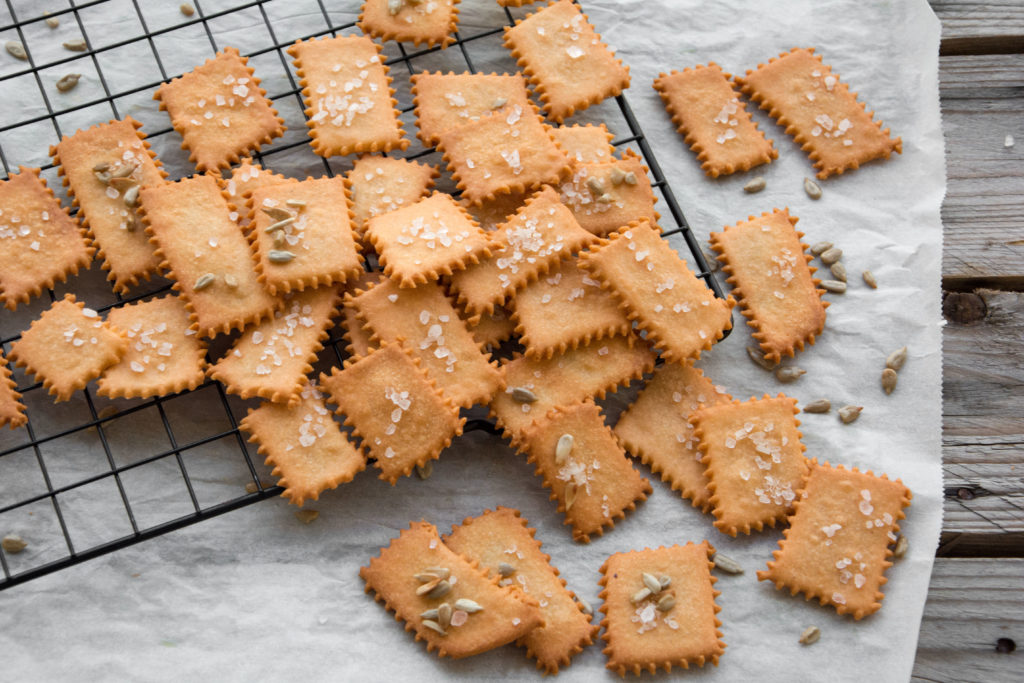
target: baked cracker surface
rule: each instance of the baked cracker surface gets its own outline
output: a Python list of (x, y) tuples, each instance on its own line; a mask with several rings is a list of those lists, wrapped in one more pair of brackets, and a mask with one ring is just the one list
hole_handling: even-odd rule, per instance
[(558, 187), (563, 201), (569, 207), (582, 227), (599, 236), (604, 236), (634, 221), (646, 220), (655, 227), (661, 215), (654, 208), (656, 200), (646, 168), (636, 156), (628, 153), (622, 159), (603, 162), (574, 162), (572, 176)]
[(364, 155), (359, 157), (345, 177), (345, 184), (349, 194), (353, 216), (353, 227), (361, 239), (366, 220), (414, 203), (428, 196), (439, 173), (437, 167), (409, 160), (373, 155)]
[(519, 105), (524, 111), (531, 108), (525, 81), (521, 74), (497, 74), (425, 72), (411, 76), (412, 90), (419, 137), (426, 147), (438, 144), (440, 133), (479, 119), (483, 115), (509, 105)]
[(553, 127), (549, 131), (556, 143), (573, 163), (601, 163), (613, 161), (615, 148), (611, 144), (613, 137), (603, 122), (597, 125), (589, 123), (585, 125), (574, 125)]
[(410, 0), (399, 0), (396, 13), (391, 11), (392, 0), (364, 0), (358, 22), (358, 27), (368, 36), (386, 41), (411, 42), (418, 47), (421, 43), (431, 46), (439, 45), (443, 49), (455, 41), (454, 34), (457, 28), (458, 10), (456, 6), (461, 0), (433, 0), (429, 2), (414, 2)]

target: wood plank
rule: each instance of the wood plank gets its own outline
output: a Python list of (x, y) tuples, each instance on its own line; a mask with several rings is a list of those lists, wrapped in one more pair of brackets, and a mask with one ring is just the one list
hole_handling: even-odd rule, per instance
[[(1024, 559), (936, 559), (922, 622), (912, 680), (922, 683), (938, 681), (1024, 681), (1024, 652), (1004, 653), (997, 651), (1000, 639), (1010, 639), (1016, 644), (1024, 645)], [(1004, 640), (1003, 648), (1010, 647)]]
[(942, 23), (942, 37), (941, 54), (989, 54), (1019, 52), (1024, 51), (1024, 5), (1017, 0), (988, 0), (982, 1), (960, 0), (930, 0), (931, 5)]

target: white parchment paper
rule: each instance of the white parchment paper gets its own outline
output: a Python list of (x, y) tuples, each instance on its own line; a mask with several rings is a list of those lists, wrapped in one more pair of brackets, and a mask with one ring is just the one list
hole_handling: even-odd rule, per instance
[[(610, 553), (706, 538), (747, 568), (743, 576), (722, 576), (718, 584), (726, 650), (719, 666), (672, 675), (698, 680), (905, 680), (909, 677), (941, 519), (940, 208), (945, 182), (937, 80), (938, 21), (924, 2), (810, 0), (762, 3), (732, 0), (586, 0), (592, 22), (632, 70), (629, 100), (691, 225), (698, 236), (774, 207), (788, 206), (811, 243), (828, 239), (842, 248), (851, 283), (847, 295), (829, 295), (828, 324), (818, 343), (796, 358), (808, 375), (787, 386), (748, 362), (743, 347), (753, 342), (738, 313), (734, 333), (702, 358), (700, 367), (737, 398), (783, 391), (804, 403), (820, 397), (865, 407), (855, 425), (841, 425), (835, 415), (801, 415), (808, 456), (900, 477), (915, 494), (903, 528), (911, 543), (908, 555), (889, 571), (882, 610), (858, 623), (755, 580), (781, 535), (779, 529), (735, 539), (719, 534), (706, 517), (652, 476), (653, 496), (611, 531), (588, 545), (575, 544), (529, 466), (496, 438), (476, 431), (461, 438), (440, 458), (429, 481), (407, 478), (391, 488), (368, 471), (312, 505), (321, 517), (304, 526), (281, 499), (258, 504), (0, 593), (0, 651), (4, 652), (3, 677), (13, 680), (129, 679), (134, 680), (500, 680), (538, 677), (522, 650), (510, 646), (465, 661), (439, 661), (365, 594), (357, 569), (412, 520), (428, 519), (444, 533), (465, 518), (500, 504), (521, 509), (571, 588), (597, 606), (599, 567)], [(825, 197), (814, 203), (803, 193), (802, 180), (814, 172), (804, 153), (761, 111), (754, 116), (779, 149), (779, 160), (752, 173), (714, 181), (707, 179), (671, 124), (651, 83), (659, 72), (714, 60), (729, 72), (741, 72), (793, 46), (813, 46), (903, 141), (903, 155), (821, 183)], [(324, 15), (316, 2), (275, 0), (209, 21), (217, 46), (237, 45), (244, 54), (324, 29)], [(121, 481), (142, 526), (188, 512), (191, 505), (174, 457), (126, 472)], [(201, 505), (236, 497), (248, 476), (234, 436), (183, 453)], [(101, 541), (127, 533), (124, 513), (116, 514), (121, 494), (108, 479), (60, 498), (75, 537)], [(118, 465), (172, 447), (157, 411), (148, 409), (109, 423), (103, 432)], [(19, 532), (32, 544), (23, 555), (9, 558), (14, 570), (66, 552), (48, 502), (0, 517), (0, 533)], [(110, 468), (93, 432), (49, 443), (41, 451), (56, 487)], [(163, 406), (179, 443), (230, 429), (213, 387)], [(144, 40), (104, 53), (99, 62), (107, 84), (115, 93), (162, 77)], [(94, 45), (109, 45), (142, 33), (140, 19), (132, 4), (118, 0), (80, 12)], [(187, 70), (213, 54), (207, 34), (198, 26), (155, 37), (167, 76)], [(41, 491), (35, 454), (27, 450), (0, 458), (0, 506)], [(38, 437), (89, 419), (82, 396), (56, 408), (38, 391), (28, 398)], [(43, 164), (54, 131), (45, 123), (0, 136), (6, 154), (23, 163)], [(614, 680), (597, 643), (579, 655), (559, 676), (567, 680)], [(146, 91), (117, 99), (118, 114), (136, 116), (151, 133), (170, 126)], [(0, 92), (0, 115), (10, 122), (46, 113), (31, 87)], [(306, 145), (269, 158), (274, 168), (296, 177), (324, 170)], [(468, 34), (503, 18), (492, 0), (462, 0), (461, 27)], [(272, 96), (291, 87), (280, 57), (272, 51), (251, 61)], [(895, 393), (887, 398), (878, 383), (886, 354), (904, 345), (911, 351)], [(513, 68), (496, 35), (469, 48), (478, 70)], [(192, 172), (176, 133), (153, 140), (173, 179)], [(77, 291), (93, 306), (111, 301), (96, 267), (57, 292)], [(151, 31), (182, 22), (176, 3), (144, 1), (140, 13)], [(26, 39), (37, 63), (68, 56), (40, 23)], [(64, 133), (111, 118), (108, 105), (93, 105), (61, 118)], [(72, 65), (85, 76), (72, 101), (87, 103), (104, 91), (90, 59)], [(294, 96), (275, 102), (290, 127), (283, 142), (303, 140), (305, 132)], [(38, 302), (15, 313), (0, 312), (0, 333), (22, 330), (43, 307)], [(612, 102), (573, 120), (606, 121), (619, 138), (628, 134)], [(417, 62), (420, 68), (465, 68), (455, 48)], [(334, 23), (352, 19), (357, 2), (324, 2)], [(822, 630), (821, 642), (805, 648), (796, 639), (812, 623)], [(741, 187), (754, 175), (766, 176), (768, 190), (748, 196)], [(400, 99), (408, 93), (407, 72), (400, 65), (392, 69)], [(80, 29), (67, 17), (55, 35), (68, 40)], [(875, 272), (880, 289), (871, 291), (859, 279), (865, 268)], [(202, 2), (207, 16), (241, 3)], [(35, 16), (37, 3), (14, 2), (22, 16)], [(632, 392), (623, 392), (608, 408), (613, 417)], [(232, 400), (237, 418), (252, 404)], [(2, 434), (0, 448), (25, 436)], [(70, 68), (53, 68), (52, 81)]]

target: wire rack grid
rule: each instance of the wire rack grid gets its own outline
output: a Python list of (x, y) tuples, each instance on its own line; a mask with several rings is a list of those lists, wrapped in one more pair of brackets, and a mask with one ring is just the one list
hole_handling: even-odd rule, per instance
[[(0, 549), (0, 591), (87, 560), (280, 494), (282, 488), (261, 483), (267, 470), (253, 458), (236, 423), (246, 404), (226, 395), (223, 387), (213, 380), (190, 392), (147, 400), (106, 402), (90, 387), (77, 394), (74, 408), (53, 405), (42, 386), (15, 372), (29, 419), (19, 436), (0, 434), (0, 535), (44, 517), (51, 528), (50, 540), (15, 556)], [(36, 87), (44, 114), (0, 118), (0, 161), (6, 178), (20, 164), (33, 162), (19, 146), (26, 137), (39, 138), (38, 125), (50, 127), (49, 137), (71, 134), (69, 119), (82, 128), (130, 113), (124, 102), (147, 97), (161, 83), (179, 75), (169, 71), (167, 46), (182, 30), (198, 31), (213, 53), (229, 44), (218, 38), (218, 26), (237, 20), (263, 25), (269, 44), (243, 52), (254, 62), (261, 59), (280, 62), (282, 90), (268, 94), (296, 135), (283, 139), (254, 155), (260, 164), (278, 171), (289, 165), (301, 173), (333, 175), (351, 167), (351, 160), (321, 159), (309, 151), (300, 89), (284, 50), (296, 40), (359, 32), (352, 15), (360, 4), (352, 0), (341, 13), (324, 0), (196, 1), (194, 15), (162, 16), (154, 23), (151, 3), (135, 0), (91, 0), (41, 14), (38, 4), (5, 0), (8, 21), (0, 26), (0, 40), (19, 40), (25, 47), (26, 64), (0, 71), (0, 98), (5, 87)], [(454, 34), (457, 40), (444, 51), (437, 48), (413, 49), (393, 42), (386, 45), (387, 62), (399, 90), (400, 108), (407, 132), (413, 119), (411, 99), (400, 85), (410, 75), (433, 67), (478, 72), (474, 46), (500, 41), (503, 30), (526, 12), (501, 8), (489, 0), (493, 13), (488, 26)], [(675, 225), (663, 232), (665, 238), (680, 236), (698, 273), (719, 298), (723, 295), (624, 95), (586, 112), (618, 134), (612, 146), (637, 150), (650, 170), (653, 186)], [(81, 530), (69, 519), (81, 496), (104, 495), (123, 512), (119, 531)], [(122, 85), (104, 73), (103, 62), (123, 49), (148, 49), (159, 79)], [(87, 46), (83, 52), (38, 59), (33, 51), (49, 17), (77, 29)], [(60, 68), (91, 66), (102, 94), (62, 105), (51, 84)], [(207, 482), (222, 473), (205, 471), (191, 455), (215, 444), (239, 452), (230, 487), (208, 495)], [(97, 26), (88, 12), (113, 9), (134, 15), (140, 31), (97, 46), (88, 30)], [(96, 463), (90, 471), (63, 471), (62, 453), (68, 438), (91, 444)], [(143, 129), (161, 156), (178, 154), (178, 138), (164, 116)], [(108, 293), (109, 304), (92, 306), (100, 311), (169, 292), (171, 284), (158, 278), (127, 296)], [(178, 505), (149, 505), (144, 515), (135, 493), (138, 485), (174, 488)], [(296, 35), (281, 27), (281, 11), (322, 17), (322, 29)], [(346, 357), (341, 329), (334, 329), (319, 359), (324, 367), (340, 364)], [(6, 352), (28, 323), (6, 312), (0, 313), (0, 342)], [(216, 412), (219, 426), (204, 431), (192, 429), (192, 417), (199, 412)], [(133, 475), (159, 464), (175, 484), (156, 483)], [(439, 153), (414, 143), (401, 157), (439, 162)], [(61, 195), (54, 167), (35, 158), (52, 188)], [(476, 417), (465, 428), (494, 431), (492, 422)], [(63, 287), (56, 287), (36, 309), (57, 299)], [(502, 70), (516, 71), (514, 61), (508, 56)], [(462, 26), (466, 28), (467, 3), (463, 3)], [(225, 343), (211, 344), (211, 357)], [(103, 278), (94, 263), (93, 279)], [(182, 410), (183, 400), (194, 410)]]

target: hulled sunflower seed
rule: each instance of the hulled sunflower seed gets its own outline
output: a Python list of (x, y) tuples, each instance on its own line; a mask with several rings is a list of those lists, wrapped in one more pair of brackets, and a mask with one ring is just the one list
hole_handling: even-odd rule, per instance
[(885, 368), (882, 373), (881, 378), (881, 384), (883, 389), (887, 395), (891, 394), (896, 387), (898, 380), (898, 375), (896, 371), (890, 368)]
[(893, 552), (893, 556), (897, 558), (903, 558), (905, 555), (909, 547), (909, 542), (907, 541), (907, 537), (901, 534), (897, 540)]
[(831, 242), (824, 241), (813, 244), (810, 249), (811, 253), (815, 256), (819, 256), (830, 249), (834, 246)]
[(127, 189), (124, 194), (123, 199), (126, 206), (131, 207), (135, 207), (138, 203), (140, 189), (137, 185)]
[(555, 463), (559, 465), (563, 464), (572, 452), (574, 441), (574, 437), (570, 434), (562, 434), (557, 443), (555, 454)]
[(447, 628), (451, 623), (451, 619), (453, 610), (451, 605), (447, 603), (444, 603), (438, 607), (438, 616), (437, 621), (443, 628)]
[(432, 474), (433, 464), (431, 460), (422, 465), (416, 464), (416, 472), (420, 479), (425, 480), (429, 478)]
[(713, 251), (702, 250), (702, 253), (707, 263), (709, 272), (715, 273), (719, 270), (721, 265)]
[(573, 483), (568, 483), (564, 489), (565, 503), (565, 512), (568, 513), (572, 507), (577, 497), (577, 486)]
[(429, 573), (435, 576), (443, 579), (447, 579), (450, 575), (450, 570), (445, 567), (427, 567), (424, 571)]
[(867, 285), (873, 289), (877, 289), (878, 285), (877, 281), (873, 273), (869, 270), (865, 270), (862, 274), (862, 278)]
[(506, 562), (502, 562), (498, 564), (497, 570), (499, 575), (506, 578), (512, 576), (516, 570), (514, 566)]
[(304, 200), (290, 199), (286, 201), (286, 205), (290, 207), (301, 209), (306, 207), (307, 203)]
[(76, 87), (81, 77), (81, 74), (71, 73), (73, 74), (68, 74), (60, 78), (56, 83), (56, 88), (61, 92), (67, 92)]
[(495, 99), (491, 106), (492, 109), (499, 109), (502, 107), (504, 107), (507, 102), (507, 98), (500, 97)]
[(285, 245), (285, 234), (283, 230), (278, 230), (273, 233), (272, 238), (273, 246), (277, 249), (279, 249)]
[(624, 182), (626, 173), (616, 166), (611, 169), (610, 176), (613, 185), (618, 186)]
[(604, 183), (598, 177), (591, 177), (587, 179), (586, 184), (591, 193), (595, 195), (603, 195), (605, 191)]
[(637, 185), (638, 181), (636, 176), (634, 172), (626, 172), (624, 179), (625, 184), (632, 186)]
[[(106, 185), (110, 184), (111, 176), (108, 170), (95, 170), (94, 173), (95, 177), (103, 184)], [(102, 164), (102, 166), (107, 166), (106, 164)]]
[(422, 583), (431, 583), (439, 580), (446, 577), (439, 575), (428, 570), (429, 571), (420, 572), (413, 575), (416, 580)]
[(809, 178), (805, 178), (803, 184), (804, 189), (807, 195), (813, 200), (819, 200), (822, 196), (822, 189), (818, 184)]
[(650, 591), (653, 594), (659, 593), (662, 589), (659, 579), (651, 573), (643, 572), (641, 577), (644, 584)]
[(646, 599), (652, 595), (651, 589), (645, 587), (633, 593), (630, 599), (631, 603), (636, 604)]
[(597, 202), (604, 204), (609, 204), (614, 201), (614, 197), (609, 193), (604, 193), (597, 197)]
[(448, 594), (451, 590), (451, 585), (447, 580), (441, 579), (433, 589), (427, 592), (427, 597), (431, 599), (438, 599)]
[(898, 372), (903, 366), (907, 358), (907, 347), (905, 346), (893, 352), (886, 358), (886, 367)]
[(835, 247), (831, 247), (819, 254), (819, 257), (825, 265), (831, 265), (841, 259), (843, 253), (841, 249)]
[(425, 619), (437, 621), (439, 613), (438, 608), (433, 608), (425, 611), (420, 614), (421, 619)]
[(245, 486), (246, 493), (251, 494), (257, 493), (259, 490), (259, 488), (255, 482), (248, 482)]
[(108, 184), (119, 192), (126, 192), (133, 187), (137, 187), (137, 183), (134, 179), (125, 177), (111, 177), (110, 181)]
[(195, 11), (192, 5), (188, 3), (182, 3), (179, 8), (182, 14), (186, 16), (193, 16)]
[(804, 630), (799, 639), (799, 643), (805, 645), (809, 645), (817, 642), (820, 638), (820, 629), (815, 626), (811, 626)]
[(466, 612), (472, 614), (482, 611), (484, 608), (476, 602), (470, 599), (465, 598), (457, 599), (454, 604), (455, 608)]
[[(49, 17), (44, 21), (49, 28), (54, 29), (58, 27), (60, 23), (59, 19), (56, 17)], [(49, 14), (49, 12), (44, 12), (44, 16)]]
[(87, 50), (88, 48), (86, 41), (80, 37), (63, 43), (63, 47), (69, 51), (82, 52)]
[(308, 525), (314, 521), (319, 517), (319, 513), (317, 510), (307, 509), (303, 509), (295, 511), (295, 517), (301, 522)]
[(803, 411), (809, 413), (825, 413), (829, 412), (831, 408), (831, 402), (827, 399), (817, 399), (805, 405)]
[(207, 288), (215, 282), (216, 276), (212, 273), (206, 273), (197, 279), (193, 286), (193, 291), (198, 291)]
[(823, 280), (820, 284), (822, 288), (828, 292), (838, 294), (844, 294), (847, 289), (847, 283), (836, 280)]
[(423, 596), (433, 591), (441, 583), (442, 579), (435, 576), (435, 577), (427, 581), (416, 589), (416, 596)]
[(789, 383), (798, 380), (806, 371), (797, 366), (780, 366), (773, 372), (777, 380), (784, 383)]
[(667, 593), (659, 598), (656, 604), (657, 609), (662, 612), (670, 612), (676, 603), (675, 597)]
[(269, 250), (267, 256), (268, 260), (272, 263), (287, 263), (295, 258), (295, 254), (289, 251), (283, 250)]
[(0, 544), (4, 551), (11, 554), (16, 554), (22, 552), (28, 545), (20, 536), (13, 534), (4, 536)]
[(583, 598), (577, 595), (575, 599), (578, 603), (583, 613), (589, 615), (593, 615), (593, 610), (591, 604)]
[(278, 221), (270, 225), (266, 228), (264, 230), (265, 233), (272, 233), (273, 231), (283, 229), (288, 226), (293, 224), (296, 219), (294, 216), (288, 216), (290, 217)]
[(743, 186), (743, 190), (748, 193), (756, 193), (765, 189), (766, 185), (766, 179), (762, 176), (758, 176), (747, 183)]
[(234, 275), (230, 274), (225, 274), (223, 277), (225, 283), (228, 287), (233, 289), (238, 287), (238, 280)]
[(662, 590), (664, 590), (670, 587), (672, 582), (672, 578), (666, 575), (661, 575), (657, 578), (659, 578), (660, 585)]
[(19, 41), (7, 41), (5, 45), (6, 50), (14, 57), (20, 60), (27, 60), (27, 54), (22, 43)]
[(538, 399), (537, 397), (533, 392), (526, 388), (517, 386), (512, 388), (511, 393), (511, 397), (516, 401), (520, 403), (535, 403)]
[(291, 213), (285, 210), (275, 207), (264, 207), (260, 210), (275, 222), (289, 219), (293, 217)]
[(421, 622), (423, 626), (438, 633), (439, 635), (443, 636), (447, 635), (446, 631), (441, 627), (439, 623), (433, 620), (429, 619), (423, 619)]
[(741, 565), (735, 560), (727, 556), (720, 553), (716, 553), (713, 558), (715, 569), (718, 569), (728, 574), (735, 575), (743, 574), (744, 571)]
[(136, 164), (128, 163), (119, 166), (119, 167), (111, 172), (111, 177), (121, 179), (127, 178), (133, 174), (136, 170), (138, 168)]
[(846, 284), (847, 280), (847, 273), (844, 264), (841, 262), (836, 262), (830, 266), (830, 271), (835, 279)]
[(756, 349), (755, 347), (747, 346), (746, 349), (748, 356), (751, 360), (753, 362), (760, 367), (771, 372), (776, 367), (777, 363), (765, 359), (760, 350)]
[(842, 423), (849, 424), (857, 420), (863, 408), (862, 406), (847, 405), (839, 409), (839, 418)]

